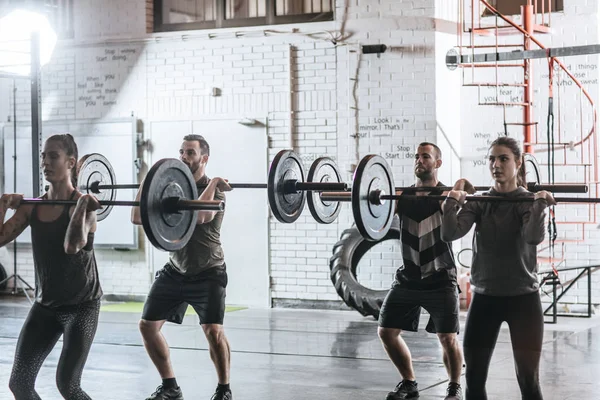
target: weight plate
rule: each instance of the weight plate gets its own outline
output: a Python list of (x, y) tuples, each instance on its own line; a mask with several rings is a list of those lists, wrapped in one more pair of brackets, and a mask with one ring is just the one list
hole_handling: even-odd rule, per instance
[(394, 210), (394, 201), (386, 200), (382, 200), (380, 204), (376, 204), (370, 201), (369, 197), (372, 191), (376, 190), (380, 190), (382, 195), (391, 194), (395, 194), (395, 189), (392, 172), (387, 162), (381, 156), (375, 155), (368, 155), (361, 160), (355, 171), (353, 180), (352, 191), (352, 210), (356, 225), (361, 233), (367, 240), (376, 241), (380, 240), (386, 235), (389, 230), (393, 220)]
[(288, 150), (281, 150), (275, 157), (271, 165), (268, 176), (268, 194), (269, 204), (275, 218), (279, 221), (285, 223), (293, 223), (298, 219), (302, 212), (305, 204), (306, 196), (304, 191), (287, 193), (285, 182), (289, 180), (295, 180), (298, 182), (304, 182), (304, 173), (301, 161), (298, 155), (292, 151)]
[(196, 184), (190, 169), (182, 162), (176, 159), (161, 159), (151, 167), (143, 183), (140, 201), (140, 212), (145, 233), (149, 240), (156, 248), (166, 251), (175, 251), (184, 247), (189, 241), (196, 226), (198, 211), (186, 210), (181, 210), (174, 212), (165, 208), (163, 201), (171, 197), (178, 197), (184, 200), (197, 200), (198, 196)]
[[(326, 202), (321, 199), (321, 192), (315, 191), (307, 191), (306, 195), (307, 199), (308, 207), (314, 219), (318, 222), (324, 224), (330, 224), (336, 220), (341, 210), (341, 202)], [(315, 160), (310, 167), (307, 178), (307, 182), (323, 182), (338, 183), (342, 182), (338, 167), (332, 159), (327, 157), (322, 157)]]
[[(97, 153), (93, 153), (82, 156), (79, 162), (78, 180), (77, 185), (79, 191), (85, 194), (90, 194), (94, 196), (100, 201), (114, 201), (116, 197), (116, 191), (113, 189), (102, 189), (97, 193), (92, 192), (90, 186), (95, 182), (99, 182), (100, 185), (115, 185), (116, 181), (115, 174), (111, 164), (105, 157)], [(97, 221), (101, 221), (108, 217), (112, 210), (112, 206), (104, 206), (97, 210)]]

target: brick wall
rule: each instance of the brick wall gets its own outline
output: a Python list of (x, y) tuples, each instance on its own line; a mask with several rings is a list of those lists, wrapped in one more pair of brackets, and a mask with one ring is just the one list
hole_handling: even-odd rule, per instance
[[(445, 155), (442, 177), (448, 184), (461, 174), (479, 180), (482, 169), (470, 167), (471, 155), (480, 153), (477, 148), (485, 146), (484, 139), (473, 140), (474, 131), (495, 134), (500, 116), (497, 110), (478, 108), (472, 90), (460, 86), (460, 71), (450, 72), (445, 67), (444, 53), (455, 44), (456, 8), (439, 1), (380, 0), (336, 2), (336, 21), (293, 26), (301, 32), (234, 39), (231, 30), (213, 31), (218, 37), (209, 40), (207, 31), (145, 35), (152, 22), (148, 12), (152, 4), (148, 0), (94, 2), (89, 0), (76, 3), (75, 40), (61, 43), (44, 72), (44, 117), (48, 119), (110, 118), (134, 114), (143, 121), (216, 115), (268, 115), (269, 154), (271, 158), (281, 149), (289, 147), (290, 131), (293, 135), (295, 149), (308, 166), (319, 155), (329, 155), (339, 163), (345, 181), (351, 181), (354, 166), (368, 153), (380, 154), (391, 164), (397, 186), (413, 184), (412, 154), (416, 144), (423, 140), (438, 141)], [(270, 227), (270, 263), (273, 298), (277, 304), (301, 301), (339, 301), (330, 281), (328, 262), (333, 244), (338, 241), (341, 232), (352, 224), (351, 208), (345, 204), (338, 222), (330, 225), (318, 225), (306, 210), (295, 225), (284, 225), (272, 220)], [(143, 245), (141, 250), (127, 253), (103, 250), (98, 255), (105, 292), (122, 295), (145, 295), (151, 277)], [(397, 245), (384, 243), (366, 256), (359, 268), (359, 280), (373, 289), (388, 287), (400, 256)], [(107, 98), (88, 106), (76, 86), (89, 74), (96, 76), (113, 75), (118, 92), (106, 94)], [(18, 91), (18, 112), (21, 119), (29, 117), (29, 96), (26, 83)], [(309, 38), (301, 33), (334, 31), (343, 25), (349, 38), (334, 45), (325, 32)], [(568, 18), (580, 18), (582, 13), (593, 13), (577, 5), (555, 19), (566, 28)], [(23, 275), (31, 277), (32, 260), (28, 249), (18, 253)], [(361, 54), (360, 45), (385, 43), (389, 49), (383, 54)], [(293, 80), (292, 105), (295, 111), (291, 119), (288, 81), (290, 73)], [(572, 42), (583, 41), (578, 36), (587, 34), (581, 29), (570, 36)], [(221, 88), (221, 97), (212, 97), (209, 92), (212, 87)], [(277, 31), (290, 33), (292, 26), (276, 26)], [(592, 256), (591, 249), (580, 246), (581, 255)], [(238, 28), (234, 31), (255, 32), (264, 28)], [(8, 110), (0, 110), (3, 119)]]

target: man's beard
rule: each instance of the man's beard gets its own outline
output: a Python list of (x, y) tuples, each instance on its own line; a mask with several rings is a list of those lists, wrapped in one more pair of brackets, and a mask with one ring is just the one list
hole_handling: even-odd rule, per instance
[(422, 181), (426, 181), (434, 179), (433, 178), (433, 172), (429, 170), (423, 170), (419, 172), (417, 170), (414, 175)]
[(190, 164), (186, 163), (186, 164), (190, 170), (193, 175), (198, 169), (199, 167), (199, 164), (197, 163), (192, 163)]

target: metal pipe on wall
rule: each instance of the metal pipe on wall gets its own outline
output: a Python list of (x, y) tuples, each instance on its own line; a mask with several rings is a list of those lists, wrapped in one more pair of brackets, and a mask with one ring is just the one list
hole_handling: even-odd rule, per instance
[(41, 74), (40, 51), (40, 32), (33, 32), (31, 39), (31, 120), (32, 124), (31, 128), (32, 148), (32, 182), (33, 188), (32, 197), (39, 197), (43, 188), (43, 184), (40, 171), (40, 150), (42, 146), (42, 119), (41, 114), (42, 110), (41, 97)]
[(293, 53), (294, 47), (290, 44), (288, 44), (288, 70), (289, 74), (288, 78), (289, 92), (289, 119), (288, 142), (288, 149), (294, 149), (294, 128), (295, 118), (294, 95), (294, 73), (293, 69), (294, 65), (293, 58)]

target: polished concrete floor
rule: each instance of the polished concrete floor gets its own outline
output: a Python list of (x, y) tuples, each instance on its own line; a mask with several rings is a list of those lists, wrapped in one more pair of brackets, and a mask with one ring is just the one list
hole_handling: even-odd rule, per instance
[[(225, 326), (232, 350), (231, 382), (235, 400), (311, 400), (316, 399), (383, 400), (400, 378), (385, 354), (376, 335), (376, 322), (355, 312), (274, 309), (270, 310), (242, 310), (226, 314)], [(82, 385), (93, 399), (129, 400), (144, 399), (160, 384), (158, 375), (145, 353), (137, 327), (138, 314), (101, 312), (101, 321), (84, 374)], [(541, 381), (546, 400), (585, 400), (600, 399), (600, 317), (590, 319), (560, 318), (557, 325), (546, 325), (544, 348), (541, 364)], [(210, 399), (216, 385), (216, 375), (209, 357), (206, 341), (195, 316), (187, 316), (182, 326), (167, 325), (164, 331), (169, 343), (178, 381), (187, 400)], [(411, 349), (422, 400), (443, 399), (447, 382), (446, 372), (441, 360), (441, 348), (435, 336), (422, 331), (416, 334), (408, 333), (404, 336)], [(28, 303), (12, 297), (0, 297), (0, 399), (13, 399), (7, 387), (17, 338), (29, 307)], [(503, 328), (493, 359), (487, 388), (490, 399), (521, 399), (514, 373), (508, 332)], [(60, 341), (46, 361), (39, 375), (36, 388), (43, 399), (61, 399), (55, 386), (55, 371), (62, 344)], [(427, 319), (421, 318), (422, 328)]]

